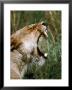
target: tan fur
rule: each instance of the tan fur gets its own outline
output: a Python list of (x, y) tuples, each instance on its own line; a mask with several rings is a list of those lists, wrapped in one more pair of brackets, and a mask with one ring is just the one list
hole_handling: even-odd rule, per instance
[[(39, 53), (42, 53), (41, 54), (41, 57), (43, 55), (42, 52), (41, 52), (40, 51), (38, 47), (38, 43), (37, 43), (39, 38), (41, 35), (42, 34), (47, 36), (46, 33), (45, 29), (46, 31), (46, 26), (42, 25), (43, 22), (39, 22), (41, 23), (32, 24), (28, 26), (25, 26), (25, 27), (21, 29), (16, 31), (16, 32), (11, 35), (11, 79), (21, 79), (27, 69), (27, 67), (24, 63), (23, 67), (24, 66), (21, 70), (21, 65), (22, 67), (21, 62), (23, 65), (22, 57), (24, 56), (22, 55), (26, 56), (26, 54), (28, 59), (29, 59), (31, 54), (36, 55), (34, 56), (39, 56)], [(16, 50), (19, 49), (22, 53), (25, 53), (25, 55), (23, 54), (23, 55), (19, 52)]]
[[(29, 54), (33, 52), (33, 51), (36, 51), (37, 47), (37, 42), (40, 35), (43, 34), (45, 35), (46, 31), (45, 33), (46, 28), (47, 27), (41, 24), (44, 22), (39, 22), (41, 23), (32, 24), (28, 26), (26, 26), (23, 28), (17, 31), (13, 34), (11, 36), (11, 49), (16, 49), (21, 46), (23, 50), (23, 52), (28, 53), (29, 53)], [(35, 49), (36, 50), (34, 50), (34, 49)], [(36, 54), (37, 54), (37, 53), (36, 52)]]

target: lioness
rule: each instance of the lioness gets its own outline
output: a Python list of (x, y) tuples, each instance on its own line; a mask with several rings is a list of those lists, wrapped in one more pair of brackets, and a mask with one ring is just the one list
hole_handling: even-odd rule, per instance
[(45, 54), (44, 56), (42, 52), (41, 53), (37, 45), (38, 43), (38, 41), (41, 35), (45, 35), (43, 36), (48, 37), (47, 32), (47, 26), (46, 25), (43, 21), (35, 24), (32, 24), (28, 26), (26, 26), (23, 28), (17, 31), (11, 35), (11, 50), (13, 50), (19, 48), (20, 48), (21, 52), (24, 53), (25, 53), (29, 56), (31, 54), (33, 54), (38, 56), (39, 55), (43, 55), (45, 58)]
[[(46, 56), (46, 52), (45, 54), (40, 51), (38, 47), (38, 43), (39, 39), (41, 36), (42, 35), (46, 37), (48, 37), (47, 32), (47, 26), (46, 25), (43, 21), (35, 24), (32, 24), (28, 26), (26, 26), (23, 28), (17, 31), (11, 35), (11, 67), (10, 65), (11, 69), (10, 72), (11, 70), (11, 79), (21, 79), (24, 75), (24, 74), (27, 69), (27, 64), (22, 64), (25, 62), (22, 61), (22, 57), (24, 56), (25, 59), (25, 55), (27, 56), (26, 60), (27, 62), (27, 57), (29, 60), (31, 55), (35, 55), (36, 57), (40, 57), (41, 56), (40, 60), (41, 59), (42, 62), (42, 57), (46, 58), (47, 54)], [(20, 70), (21, 66), (23, 66), (22, 70), (21, 68)], [(24, 55), (21, 54), (26, 54)], [(18, 49), (18, 53), (17, 51)], [(40, 62), (39, 63), (40, 65)]]

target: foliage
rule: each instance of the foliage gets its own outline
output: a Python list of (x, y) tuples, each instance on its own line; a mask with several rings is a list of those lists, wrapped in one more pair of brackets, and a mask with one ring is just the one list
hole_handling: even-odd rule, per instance
[[(45, 59), (45, 64), (42, 66), (40, 67), (36, 65), (38, 64), (31, 64), (33, 63), (28, 64), (28, 69), (24, 77), (22, 78), (27, 79), (61, 79), (61, 11), (11, 11), (11, 33), (12, 33), (21, 28), (25, 26), (26, 25), (33, 24), (31, 23), (36, 23), (42, 21), (43, 21), (47, 22), (48, 26), (48, 35), (47, 44), (48, 45), (44, 46), (45, 51), (48, 53), (48, 56), (46, 60)], [(45, 43), (43, 40), (42, 44)]]

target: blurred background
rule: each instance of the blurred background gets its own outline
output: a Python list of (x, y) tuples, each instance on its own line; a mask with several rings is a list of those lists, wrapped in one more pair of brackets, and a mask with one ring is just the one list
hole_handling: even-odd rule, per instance
[(45, 59), (45, 64), (43, 66), (39, 67), (38, 68), (36, 64), (29, 64), (28, 67), (27, 71), (24, 77), (22, 78), (25, 79), (61, 79), (61, 11), (11, 11), (11, 34), (27, 25), (28, 25), (42, 21), (45, 21), (47, 23), (48, 27), (48, 37), (46, 41), (44, 40), (38, 44), (39, 48), (44, 52), (47, 52), (48, 54), (48, 56), (46, 60)]

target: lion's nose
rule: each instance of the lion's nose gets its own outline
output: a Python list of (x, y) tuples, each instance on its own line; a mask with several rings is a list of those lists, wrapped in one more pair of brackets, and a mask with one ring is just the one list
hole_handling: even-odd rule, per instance
[(47, 23), (43, 23), (41, 24), (47, 27), (49, 25)]
[(48, 35), (48, 28), (47, 26), (44, 32), (45, 37), (46, 36), (47, 39)]
[(44, 31), (44, 34), (47, 38), (48, 36), (48, 35), (46, 31)]

